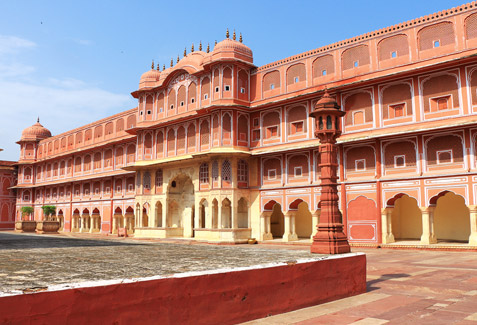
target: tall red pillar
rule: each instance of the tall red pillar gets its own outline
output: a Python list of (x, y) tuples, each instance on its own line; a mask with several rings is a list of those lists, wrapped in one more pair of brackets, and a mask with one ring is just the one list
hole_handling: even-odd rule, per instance
[(321, 210), (320, 221), (317, 227), (317, 232), (313, 239), (313, 243), (311, 249), (311, 253), (328, 254), (337, 254), (350, 252), (350, 247), (346, 236), (343, 232), (342, 218), (338, 203), (339, 199), (338, 195), (337, 184), (338, 175), (337, 151), (336, 139), (341, 135), (340, 118), (345, 115), (335, 100), (325, 91), (323, 96), (315, 105), (315, 110), (309, 114), (315, 119), (315, 136), (320, 139), (320, 143), (319, 150), (320, 154), (321, 184)]

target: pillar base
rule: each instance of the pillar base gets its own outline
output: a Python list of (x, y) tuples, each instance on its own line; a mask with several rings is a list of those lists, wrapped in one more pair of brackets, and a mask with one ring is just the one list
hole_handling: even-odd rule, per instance
[(297, 241), (298, 239), (298, 238), (297, 234), (284, 234), (282, 238), (283, 243), (284, 242)]
[(471, 234), (469, 238), (469, 245), (473, 246), (477, 246), (477, 234)]
[(273, 235), (270, 233), (263, 233), (262, 236), (262, 241), (269, 240), (273, 240)]
[(383, 244), (385, 244), (394, 243), (395, 241), (394, 235), (393, 234), (389, 234), (387, 235), (383, 235)]
[(318, 226), (318, 230), (317, 234), (313, 238), (313, 242), (311, 248), (311, 253), (322, 254), (338, 254), (349, 253), (351, 250), (346, 235), (342, 231), (342, 225), (340, 224), (336, 226), (332, 225), (328, 226)]
[(437, 240), (435, 236), (421, 236), (420, 244), (425, 245), (436, 244), (437, 242)]

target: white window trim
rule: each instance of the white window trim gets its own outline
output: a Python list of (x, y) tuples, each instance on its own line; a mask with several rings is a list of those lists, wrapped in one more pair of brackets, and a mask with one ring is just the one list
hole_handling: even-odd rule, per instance
[[(274, 125), (276, 126), (272, 126), (266, 127), (267, 135), (269, 134), (268, 130), (272, 128), (276, 128), (277, 130), (277, 134), (276, 136), (270, 135), (270, 137), (267, 137), (267, 139), (278, 138), (280, 137), (279, 126), (280, 125)], [(271, 132), (270, 133), (271, 135)]]
[[(355, 160), (355, 171), (365, 171), (366, 169), (366, 159), (359, 159)], [(363, 164), (363, 168), (361, 169), (358, 168), (358, 165), (361, 161)]]
[(353, 68), (355, 68), (359, 67), (359, 60), (355, 60), (357, 61), (353, 61)]
[[(269, 169), (267, 173), (268, 174), (267, 176), (268, 178), (266, 179), (271, 180), (276, 180), (277, 178), (277, 176), (276, 169)], [(272, 171), (274, 174), (274, 175), (272, 178), (271, 175)]]
[[(232, 91), (231, 90), (231, 89), (230, 85), (224, 85), (224, 91)], [(227, 89), (228, 86), (228, 90)]]
[[(453, 150), (451, 149), (447, 149), (449, 150), (442, 150), (436, 151), (436, 156), (437, 164), (449, 164), (454, 163), (453, 156)], [(448, 163), (440, 162), (439, 155), (442, 153), (450, 153), (450, 163)]]
[[(352, 112), (352, 122), (353, 126), (356, 125), (362, 125), (366, 124), (366, 117), (365, 110), (363, 109), (359, 110), (357, 110)], [(355, 124), (355, 114), (360, 113), (360, 112), (363, 113), (363, 123), (361, 124)]]
[[(302, 166), (297, 166), (299, 167), (294, 167), (294, 177), (303, 177), (303, 170)], [(297, 175), (297, 171), (300, 171), (300, 175)]]
[(260, 118), (257, 117), (253, 119), (253, 128), (259, 128), (260, 126)]
[(302, 123), (302, 131), (297, 131), (294, 133), (292, 134), (290, 131), (290, 135), (292, 135), (293, 137), (293, 135), (306, 133), (306, 125), (305, 120), (300, 120), (296, 121), (290, 122), (291, 125), (289, 126), (293, 126), (293, 125), (298, 123)]
[[(261, 139), (261, 130), (259, 129), (254, 129), (252, 133), (253, 137), (252, 141), (260, 141)], [(256, 134), (258, 134), (258, 138), (255, 137)]]
[[(405, 168), (406, 166), (406, 159), (405, 155), (395, 155), (394, 158), (394, 168)], [(398, 158), (403, 158), (404, 162), (403, 166), (398, 166), (397, 163), (397, 159), (400, 159)]]
[[(393, 50), (395, 51), (391, 51), (391, 59), (396, 58), (398, 57), (398, 53), (397, 50)], [(393, 56), (393, 53), (395, 53), (395, 56)]]
[[(436, 39), (432, 41), (433, 48), (437, 48), (442, 46), (440, 39)], [(438, 43), (438, 44), (436, 47), (435, 45), (437, 41)]]
[(448, 104), (449, 102), (449, 108), (446, 110), (450, 110), (454, 109), (453, 102), (453, 98), (452, 94), (444, 94), (446, 95), (442, 95), (434, 97), (430, 97), (429, 100), (429, 110), (430, 110), (427, 114), (431, 113), (440, 112), (437, 110), (435, 111), (431, 111), (431, 106), (432, 101), (436, 101), (436, 104), (438, 100), (447, 97), (449, 97)]
[[(401, 119), (407, 117), (408, 117), (407, 112), (407, 107), (406, 102), (401, 102), (397, 103), (393, 103), (388, 105), (388, 119)], [(390, 115), (391, 115), (392, 107), (397, 106), (399, 105), (403, 105), (403, 111), (404, 115), (400, 117), (395, 117), (391, 118)]]

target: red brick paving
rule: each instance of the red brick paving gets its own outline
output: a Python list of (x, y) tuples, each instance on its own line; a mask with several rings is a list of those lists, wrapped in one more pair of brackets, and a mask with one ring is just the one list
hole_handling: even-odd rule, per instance
[(324, 324), (427, 324), (437, 325), (444, 324), (477, 324), (477, 253), (468, 251), (440, 251), (398, 250), (353, 248), (353, 251), (362, 251), (367, 254), (368, 264), (368, 292), (362, 295), (348, 298), (288, 313), (253, 321), (246, 324), (297, 324), (301, 325)]

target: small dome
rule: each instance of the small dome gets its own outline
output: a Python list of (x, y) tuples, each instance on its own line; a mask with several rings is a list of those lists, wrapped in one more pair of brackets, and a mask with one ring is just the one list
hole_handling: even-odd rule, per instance
[(32, 141), (41, 140), (52, 136), (50, 131), (44, 127), (39, 123), (39, 119), (36, 121), (38, 122), (33, 125), (23, 130), (21, 138), (21, 141)]
[(247, 46), (240, 42), (229, 38), (227, 38), (222, 41), (218, 43), (215, 46), (213, 51), (214, 53), (216, 52), (232, 50), (248, 56), (253, 56), (252, 50)]
[(153, 69), (150, 70), (142, 74), (139, 85), (139, 88), (149, 87), (153, 87), (160, 77), (160, 71)]
[(326, 88), (325, 91), (323, 95), (319, 101), (315, 104), (315, 108), (318, 108), (319, 105), (329, 104), (333, 104), (337, 105), (337, 103), (335, 99), (331, 96), (329, 94)]

